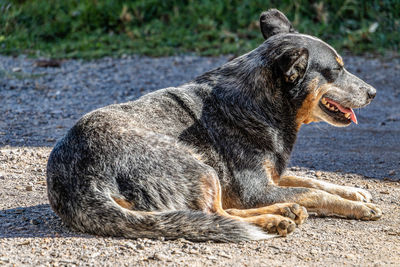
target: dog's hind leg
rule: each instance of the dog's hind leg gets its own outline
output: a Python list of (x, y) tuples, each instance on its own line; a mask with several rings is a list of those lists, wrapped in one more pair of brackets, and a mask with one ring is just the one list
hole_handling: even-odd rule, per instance
[(296, 203), (279, 203), (263, 207), (251, 209), (229, 209), (225, 210), (231, 215), (247, 218), (245, 217), (251, 217), (266, 214), (272, 214), (279, 215), (290, 218), (290, 219), (294, 220), (296, 224), (302, 224), (308, 217), (307, 210), (303, 207)]
[(201, 179), (202, 185), (202, 190), (205, 200), (212, 200), (202, 205), (206, 208), (205, 212), (217, 213), (218, 215), (232, 219), (253, 224), (262, 228), (270, 233), (277, 233), (282, 236), (285, 236), (295, 230), (296, 226), (294, 219), (298, 222), (303, 222), (308, 216), (306, 210), (298, 205), (293, 203), (287, 204), (279, 204), (268, 207), (257, 209), (242, 210), (236, 209), (225, 210), (222, 205), (220, 184), (216, 174), (214, 172), (210, 175), (205, 176)]
[(336, 185), (334, 184), (309, 178), (298, 177), (294, 176), (282, 176), (279, 181), (279, 186), (296, 187), (302, 187), (318, 189), (325, 191), (332, 194), (337, 195), (343, 198), (356, 201), (371, 202), (371, 194), (367, 191), (363, 189), (353, 187)]

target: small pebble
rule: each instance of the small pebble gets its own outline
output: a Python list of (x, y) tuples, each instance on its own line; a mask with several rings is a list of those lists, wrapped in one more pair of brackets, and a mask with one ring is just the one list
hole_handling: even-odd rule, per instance
[(231, 259), (233, 257), (230, 255), (228, 255), (224, 253), (220, 253), (217, 255), (225, 258)]
[(133, 249), (137, 248), (138, 245), (135, 246), (133, 243), (129, 242), (128, 242), (124, 245), (127, 247)]
[(22, 242), (17, 245), (23, 246), (21, 245), (29, 245), (30, 243), (30, 241), (28, 240), (26, 240)]
[(0, 257), (0, 264), (3, 263), (9, 263), (10, 259), (9, 261), (9, 258), (5, 257)]
[(155, 253), (153, 257), (154, 260), (163, 261), (169, 260), (168, 259), (168, 257), (166, 255), (159, 253)]
[(32, 225), (36, 225), (40, 224), (40, 221), (36, 219), (31, 219), (30, 222)]
[(144, 245), (140, 243), (136, 245), (136, 249), (140, 250), (144, 250), (146, 248), (143, 246)]

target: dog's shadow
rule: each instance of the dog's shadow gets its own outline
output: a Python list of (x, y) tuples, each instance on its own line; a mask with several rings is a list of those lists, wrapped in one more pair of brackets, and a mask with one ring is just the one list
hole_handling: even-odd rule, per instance
[(22, 237), (26, 238), (33, 237), (89, 237), (91, 236), (75, 232), (65, 226), (59, 218), (51, 209), (49, 204), (42, 204), (40, 205), (25, 207), (19, 207), (11, 209), (0, 210), (0, 238), (17, 238)]
[[(399, 160), (396, 148), (389, 149), (391, 140), (393, 140), (393, 133), (387, 130), (374, 130), (373, 126), (369, 125), (354, 125), (344, 128), (335, 128), (329, 125), (321, 123), (304, 126), (301, 129), (291, 157), (289, 166), (298, 166), (310, 169), (330, 172), (349, 173), (362, 175), (365, 178), (382, 180), (386, 177), (398, 181), (400, 178), (400, 172), (399, 165), (393, 164)], [(388, 174), (391, 169), (393, 174)]]

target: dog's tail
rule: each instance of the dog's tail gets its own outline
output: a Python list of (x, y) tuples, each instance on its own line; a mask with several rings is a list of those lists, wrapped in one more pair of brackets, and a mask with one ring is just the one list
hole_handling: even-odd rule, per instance
[[(84, 205), (94, 208), (83, 210), (74, 205), (69, 205), (62, 208), (51, 201), (52, 207), (65, 223), (80, 231), (97, 235), (108, 236), (116, 236), (128, 238), (154, 238), (163, 237), (166, 239), (172, 239), (183, 238), (194, 241), (202, 241), (213, 240), (219, 242), (236, 242), (250, 240), (258, 240), (276, 237), (276, 235), (268, 234), (257, 227), (248, 223), (228, 218), (215, 214), (209, 214), (199, 211), (190, 210), (157, 212), (137, 211), (126, 209), (117, 204), (111, 197), (108, 197), (104, 194), (96, 194), (96, 201), (90, 205)], [(101, 200), (97, 199), (100, 195), (108, 199)]]

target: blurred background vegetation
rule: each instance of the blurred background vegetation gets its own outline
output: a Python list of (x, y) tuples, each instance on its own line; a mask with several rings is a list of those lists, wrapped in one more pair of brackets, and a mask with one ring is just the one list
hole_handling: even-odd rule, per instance
[(340, 50), (347, 49), (354, 53), (395, 51), (398, 55), (400, 43), (400, 0), (290, 0), (139, 0), (133, 1), (103, 0), (0, 0), (0, 54), (25, 54), (58, 58), (94, 58), (108, 55), (117, 56), (134, 53), (156, 56), (193, 52), (203, 55), (217, 55), (223, 53), (241, 54), (252, 49), (263, 41), (259, 31), (258, 18), (262, 11), (273, 7), (278, 8), (286, 14), (300, 32), (311, 34), (327, 41)]

